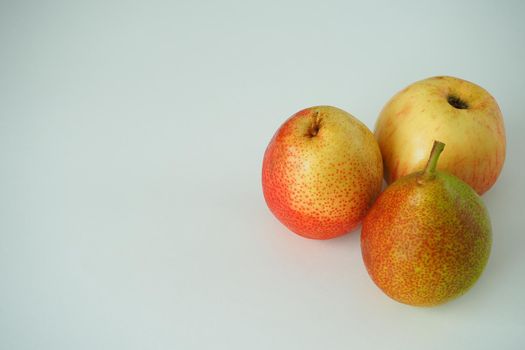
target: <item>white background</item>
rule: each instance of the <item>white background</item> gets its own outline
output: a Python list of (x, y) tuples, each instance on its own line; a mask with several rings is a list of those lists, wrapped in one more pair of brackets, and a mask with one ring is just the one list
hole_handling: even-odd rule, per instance
[[(524, 2), (473, 1), (393, 2), (217, 1), (101, 1), (1, 1), (0, 15), (0, 349), (40, 349), (523, 349), (525, 342), (525, 236), (523, 227), (524, 189), (525, 11)], [(377, 289), (367, 274), (360, 255), (359, 230), (332, 241), (305, 240), (289, 232), (269, 213), (262, 196), (260, 176), (263, 151), (274, 132), (287, 117), (302, 108), (320, 104), (335, 105), (352, 113), (372, 129), (381, 107), (396, 92), (414, 81), (436, 75), (454, 75), (484, 86), (497, 98), (505, 118), (508, 146), (506, 165), (496, 185), (483, 197), (493, 222), (494, 243), (491, 258), (483, 276), (467, 295), (437, 308), (414, 308), (394, 302)]]

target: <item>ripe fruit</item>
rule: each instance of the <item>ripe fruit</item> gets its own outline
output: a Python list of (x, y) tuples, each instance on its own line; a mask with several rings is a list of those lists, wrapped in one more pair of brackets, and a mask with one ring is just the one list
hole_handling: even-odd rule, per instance
[(438, 158), (445, 145), (436, 141), (425, 170), (411, 174), (396, 181), (381, 194), (363, 222), (361, 241), (362, 256), (367, 269), (374, 282), (390, 297), (402, 303), (419, 306), (432, 306), (446, 302), (466, 292), (476, 281), (481, 274), (489, 257), (491, 246), (491, 226), (487, 212), (480, 198), (472, 188), (454, 176), (444, 172), (435, 171)]
[(438, 139), (447, 144), (449, 150), (441, 157), (438, 169), (447, 171), (458, 177), (475, 189), (480, 195), (487, 191), (496, 181), (504, 164), (506, 143), (504, 125), (501, 112), (495, 99), (485, 90), (479, 86), (467, 81), (452, 77), (434, 77), (412, 84), (394, 96), (383, 109), (376, 124), (375, 133), (383, 156), (386, 182), (391, 183), (401, 177), (423, 168), (426, 161), (426, 152), (432, 145), (434, 139)]
[(382, 160), (378, 145), (371, 131), (363, 124), (350, 114), (338, 108), (329, 106), (318, 106), (302, 110), (290, 117), (277, 131), (268, 145), (263, 159), (262, 180), (264, 196), (268, 206), (275, 216), (292, 231), (304, 237), (315, 239), (328, 239), (343, 235), (358, 225), (381, 190), (382, 180)]

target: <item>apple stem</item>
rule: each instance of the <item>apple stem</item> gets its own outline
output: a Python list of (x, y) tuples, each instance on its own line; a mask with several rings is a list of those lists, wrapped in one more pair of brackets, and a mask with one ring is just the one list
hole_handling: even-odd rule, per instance
[(430, 178), (434, 176), (436, 169), (438, 160), (440, 155), (444, 149), (445, 145), (445, 144), (439, 141), (435, 140), (429, 157), (428, 161), (424, 170), (424, 177), (426, 178)]

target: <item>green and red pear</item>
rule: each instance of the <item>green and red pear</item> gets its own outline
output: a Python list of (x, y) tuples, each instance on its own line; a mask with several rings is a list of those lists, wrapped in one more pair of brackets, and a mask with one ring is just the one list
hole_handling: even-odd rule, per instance
[(443, 143), (435, 142), (430, 157), (424, 170), (402, 177), (389, 186), (379, 197), (364, 220), (362, 228), (361, 245), (363, 259), (369, 274), (377, 286), (392, 298), (402, 303), (418, 306), (432, 306), (444, 303), (465, 293), (478, 280), (488, 261), (492, 243), (491, 225), (487, 211), (481, 199), (473, 189), (454, 175), (436, 170), (438, 159), (444, 147)]

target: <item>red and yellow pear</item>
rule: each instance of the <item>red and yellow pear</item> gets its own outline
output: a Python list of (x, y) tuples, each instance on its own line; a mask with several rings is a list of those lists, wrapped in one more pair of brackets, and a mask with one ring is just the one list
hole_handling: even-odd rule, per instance
[(262, 174), (263, 191), (266, 202), (271, 211), (284, 225), (297, 234), (312, 239), (330, 239), (347, 233), (358, 225), (380, 192), (383, 174), (380, 150), (372, 133), (365, 125), (348, 113), (338, 108), (329, 106), (318, 106), (301, 110), (289, 118), (277, 131), (270, 142), (264, 155)]

